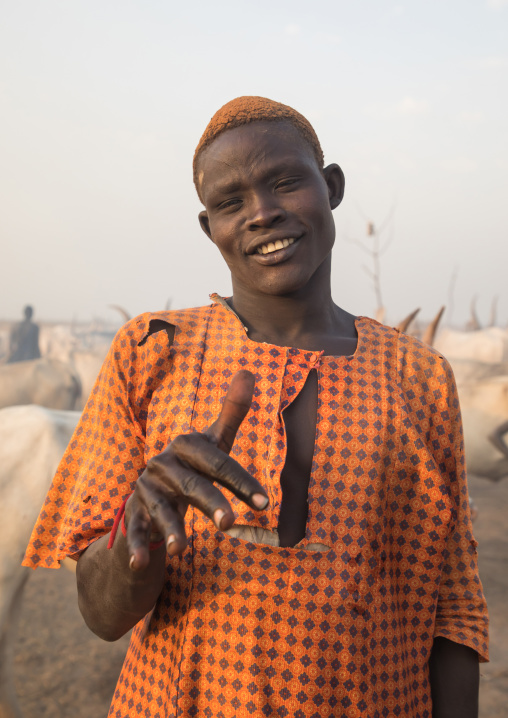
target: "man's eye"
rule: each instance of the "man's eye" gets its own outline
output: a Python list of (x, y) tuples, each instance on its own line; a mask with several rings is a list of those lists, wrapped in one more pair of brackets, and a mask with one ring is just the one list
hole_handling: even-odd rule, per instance
[(297, 183), (299, 178), (293, 177), (289, 178), (287, 178), (280, 180), (276, 183), (276, 188), (278, 189), (282, 189), (291, 187)]
[(231, 198), (219, 204), (218, 207), (220, 210), (233, 208), (241, 204), (241, 200), (238, 198)]

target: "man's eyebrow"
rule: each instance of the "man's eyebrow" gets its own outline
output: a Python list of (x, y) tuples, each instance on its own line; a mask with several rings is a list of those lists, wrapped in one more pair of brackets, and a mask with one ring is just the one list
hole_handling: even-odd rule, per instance
[[(298, 174), (302, 172), (306, 169), (307, 163), (295, 160), (294, 156), (288, 156), (282, 158), (272, 165), (267, 167), (263, 173), (262, 180), (271, 180), (279, 175), (283, 173), (289, 172), (293, 174)], [(243, 182), (236, 178), (222, 183), (220, 179), (213, 183), (210, 190), (213, 195), (220, 195), (220, 196), (233, 194), (243, 190)]]
[(286, 156), (281, 158), (271, 166), (267, 167), (265, 174), (269, 177), (275, 175), (286, 172), (297, 173), (304, 171), (307, 167), (309, 163), (291, 155), (292, 156)]
[(241, 184), (237, 179), (232, 181), (223, 183), (218, 182), (214, 184), (211, 188), (214, 194), (218, 194), (223, 195), (231, 194), (237, 192), (241, 190)]

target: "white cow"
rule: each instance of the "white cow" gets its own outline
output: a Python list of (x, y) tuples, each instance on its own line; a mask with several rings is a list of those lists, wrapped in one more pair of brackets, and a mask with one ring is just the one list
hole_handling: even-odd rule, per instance
[(508, 331), (495, 327), (471, 331), (458, 331), (447, 328), (442, 329), (433, 340), (428, 342), (450, 362), (454, 373), (460, 400), (463, 421), (466, 459), (468, 472), (493, 480), (498, 480), (508, 475), (508, 446), (503, 439), (508, 430)]
[(65, 362), (52, 358), (43, 357), (35, 360), (7, 364), (0, 366), (0, 408), (18, 405), (35, 404), (61, 410), (71, 410), (75, 408), (77, 401), (81, 395), (81, 382), (79, 376), (74, 368)]
[(111, 341), (114, 335), (113, 331), (100, 333), (91, 329), (87, 330), (74, 328), (64, 325), (42, 327), (40, 343), (42, 355), (52, 359), (57, 359), (69, 365), (79, 377), (81, 385), (81, 394), (72, 408), (79, 410), (83, 409), (104, 361), (110, 346)]
[(63, 324), (56, 325), (54, 324), (40, 323), (39, 344), (41, 355), (45, 357), (49, 357), (58, 359), (62, 361), (67, 361), (71, 353), (79, 347), (79, 340), (73, 330), (72, 326)]
[(80, 413), (73, 411), (59, 411), (33, 405), (11, 407), (0, 410), (0, 528), (2, 535), (0, 560), (0, 718), (21, 718), (13, 687), (12, 662), (13, 641), (19, 614), (20, 601), (25, 583), (32, 570), (21, 566), (21, 561), (32, 530), (59, 462), (76, 426)]
[(496, 377), (508, 374), (508, 362), (500, 363), (488, 363), (474, 360), (458, 359), (451, 357), (447, 357), (453, 371), (457, 385), (464, 384), (469, 384)]
[(434, 348), (452, 362), (456, 359), (461, 360), (473, 360), (486, 363), (500, 363), (508, 361), (508, 331), (497, 327), (491, 327), (475, 331), (459, 331), (444, 327), (437, 335), (433, 344)]
[(504, 441), (504, 435), (507, 431), (508, 411), (508, 374), (501, 374), (457, 383), (463, 421), (466, 459), (468, 472), (496, 481), (508, 476), (508, 447)]
[(78, 399), (74, 408), (81, 410), (84, 408), (89, 395), (92, 390), (109, 348), (108, 346), (103, 346), (100, 351), (98, 348), (92, 351), (83, 350), (74, 352), (70, 358), (70, 362), (79, 376), (82, 388), (81, 395)]
[(503, 436), (508, 432), (508, 362), (496, 364), (472, 360), (447, 357), (452, 367), (456, 382), (459, 396), (464, 429), (466, 459), (468, 472), (493, 480), (498, 480), (508, 476), (508, 447)]

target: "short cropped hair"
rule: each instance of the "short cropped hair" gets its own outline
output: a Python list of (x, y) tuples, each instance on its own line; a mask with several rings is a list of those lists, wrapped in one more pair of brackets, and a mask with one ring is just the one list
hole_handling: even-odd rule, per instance
[(242, 126), (252, 122), (260, 121), (287, 122), (291, 123), (301, 136), (310, 146), (314, 154), (319, 167), (324, 168), (324, 158), (322, 149), (314, 128), (305, 117), (291, 107), (264, 97), (254, 96), (241, 96), (230, 101), (220, 108), (213, 116), (209, 122), (196, 148), (193, 161), (193, 179), (199, 197), (201, 201), (197, 167), (200, 154), (218, 137), (227, 130)]

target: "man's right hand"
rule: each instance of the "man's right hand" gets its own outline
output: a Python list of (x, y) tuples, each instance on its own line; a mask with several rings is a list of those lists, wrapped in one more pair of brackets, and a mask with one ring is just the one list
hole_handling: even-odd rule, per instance
[(194, 433), (177, 436), (163, 452), (148, 461), (147, 467), (138, 480), (135, 490), (126, 505), (127, 543), (131, 570), (138, 571), (145, 569), (150, 561), (149, 543), (151, 534), (158, 533), (164, 538), (168, 553), (172, 555), (181, 553), (187, 545), (184, 523), (184, 517), (189, 504), (196, 507), (212, 520), (218, 529), (226, 530), (234, 524), (234, 515), (228, 500), (214, 484), (216, 482), (227, 489), (253, 509), (258, 510), (264, 509), (269, 504), (266, 492), (259, 482), (246, 471), (239, 463), (229, 456), (236, 434), (251, 405), (254, 387), (254, 376), (248, 370), (241, 370), (234, 375), (218, 419), (203, 433)]

